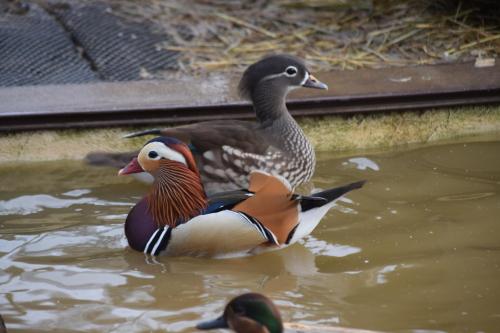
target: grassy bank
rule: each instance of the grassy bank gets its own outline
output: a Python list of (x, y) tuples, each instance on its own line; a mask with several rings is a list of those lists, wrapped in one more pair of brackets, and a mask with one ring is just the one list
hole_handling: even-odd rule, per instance
[[(331, 116), (319, 118), (301, 118), (299, 122), (318, 151), (334, 151), (339, 153), (359, 149), (376, 149), (418, 143), (437, 143), (460, 137), (468, 137), (488, 133), (500, 133), (500, 106), (481, 106), (477, 107), (465, 107), (413, 112), (347, 116)], [(142, 146), (147, 138), (121, 139), (124, 134), (137, 130), (139, 128), (106, 128), (104, 129), (74, 130), (42, 131), (5, 134), (0, 134), (0, 162), (31, 161), (42, 161), (66, 159), (83, 159), (87, 153), (94, 151), (108, 151), (112, 152), (134, 150)]]

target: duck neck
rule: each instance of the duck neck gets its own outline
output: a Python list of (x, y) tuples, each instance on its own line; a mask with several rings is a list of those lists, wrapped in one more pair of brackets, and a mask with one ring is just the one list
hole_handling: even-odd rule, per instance
[(258, 121), (265, 126), (271, 125), (273, 123), (277, 120), (285, 116), (290, 116), (286, 106), (286, 96), (288, 92), (287, 87), (278, 86), (270, 80), (259, 83), (252, 92), (251, 97)]
[(158, 227), (165, 226), (175, 227), (177, 224), (182, 223), (199, 214), (207, 207), (207, 199), (201, 181), (199, 174), (191, 170), (184, 165), (178, 162), (166, 160), (162, 160), (161, 165), (155, 176), (155, 181), (152, 189), (148, 195), (148, 208), (152, 216)]
[(293, 187), (310, 179), (314, 172), (316, 160), (314, 150), (311, 144), (298, 124), (293, 118), (288, 111), (285, 101), (288, 91), (287, 87), (278, 86), (270, 80), (259, 83), (251, 95), (256, 115), (261, 127), (267, 132), (278, 145), (293, 161), (295, 168), (303, 171), (288, 178)]
[(289, 88), (277, 86), (270, 81), (264, 81), (259, 84), (252, 93), (252, 99), (257, 117), (262, 126), (277, 135), (273, 135), (276, 140), (282, 140), (282, 145), (286, 147), (289, 152), (296, 156), (301, 156), (305, 159), (310, 160), (314, 165), (314, 153), (313, 149), (301, 128), (289, 113), (286, 104), (286, 96)]

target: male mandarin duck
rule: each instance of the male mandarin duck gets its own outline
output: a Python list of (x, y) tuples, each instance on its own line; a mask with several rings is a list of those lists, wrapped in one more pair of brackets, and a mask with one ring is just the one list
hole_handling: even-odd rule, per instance
[[(251, 100), (257, 118), (256, 122), (232, 120), (210, 121), (158, 130), (149, 130), (128, 135), (130, 137), (152, 134), (177, 138), (189, 146), (195, 159), (205, 190), (209, 194), (224, 190), (231, 190), (248, 187), (249, 175), (252, 170), (261, 170), (274, 175), (282, 175), (294, 187), (307, 182), (311, 179), (315, 168), (315, 154), (313, 148), (300, 127), (288, 112), (285, 102), (285, 98), (290, 90), (301, 87), (328, 89), (327, 85), (317, 80), (308, 70), (301, 60), (289, 55), (273, 55), (264, 58), (251, 66), (245, 71), (239, 85), (240, 96)], [(138, 152), (121, 154), (93, 153), (86, 157), (91, 164), (122, 166), (138, 153)]]
[(149, 141), (140, 151), (137, 157), (118, 173), (122, 175), (146, 171), (154, 177), (154, 182), (149, 194), (136, 204), (128, 214), (125, 224), (125, 234), (131, 248), (153, 255), (219, 257), (226, 256), (247, 255), (285, 247), (311, 233), (332, 205), (333, 201), (350, 191), (361, 187), (364, 182), (358, 182), (317, 193), (310, 197), (301, 196), (293, 193), (289, 184), (284, 178), (259, 171), (252, 171), (248, 189), (220, 193), (207, 197), (204, 190), (194, 156), (186, 144), (174, 138), (159, 137)]
[(222, 328), (227, 328), (232, 330), (237, 333), (283, 333), (283, 325), (280, 313), (278, 309), (268, 297), (258, 293), (246, 293), (232, 299), (226, 306), (222, 315), (216, 319), (200, 323), (195, 328), (202, 330), (208, 330)]

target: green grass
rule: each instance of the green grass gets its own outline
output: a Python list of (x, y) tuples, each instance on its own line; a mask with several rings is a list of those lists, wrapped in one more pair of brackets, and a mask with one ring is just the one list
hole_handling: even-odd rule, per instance
[(421, 112), (413, 112), (361, 115), (357, 115), (350, 117), (332, 117), (304, 119), (300, 123), (318, 151), (341, 151), (357, 149), (381, 148), (416, 143), (427, 143), (494, 132), (500, 132), (500, 106), (477, 106), (475, 107), (467, 107), (440, 109)]

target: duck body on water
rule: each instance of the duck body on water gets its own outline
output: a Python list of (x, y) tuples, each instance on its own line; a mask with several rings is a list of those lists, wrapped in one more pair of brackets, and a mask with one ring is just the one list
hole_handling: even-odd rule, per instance
[[(256, 115), (256, 121), (225, 120), (221, 121), (210, 121), (169, 128), (149, 130), (131, 134), (127, 137), (133, 137), (151, 134), (177, 138), (188, 145), (195, 159), (206, 193), (211, 194), (228, 190), (235, 190), (249, 187), (249, 176), (251, 171), (258, 170), (284, 177), (294, 187), (310, 181), (316, 164), (314, 149), (300, 127), (289, 113), (285, 101), (289, 91), (302, 87), (320, 89), (328, 89), (327, 85), (317, 80), (308, 70), (304, 63), (299, 59), (289, 55), (271, 55), (250, 66), (244, 73), (238, 87), (241, 96), (251, 101)], [(139, 152), (129, 153), (90, 153), (86, 160), (95, 165), (110, 165), (122, 167)], [(145, 177), (142, 172), (141, 178), (153, 182), (153, 177)]]
[(136, 250), (155, 255), (214, 257), (243, 256), (283, 248), (311, 233), (336, 200), (347, 192), (361, 187), (365, 182), (357, 182), (317, 193), (312, 196), (303, 196), (294, 194), (290, 185), (283, 177), (276, 176), (260, 171), (253, 171), (250, 176), (250, 185), (248, 189), (220, 193), (206, 196), (194, 157), (187, 145), (175, 138), (159, 137), (148, 142), (128, 165), (118, 173), (122, 175), (147, 172), (155, 178), (151, 191), (129, 212), (125, 225), (125, 233), (130, 246)]

